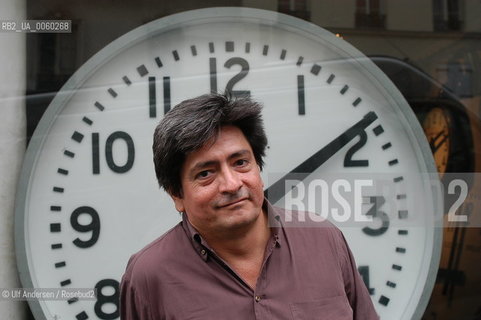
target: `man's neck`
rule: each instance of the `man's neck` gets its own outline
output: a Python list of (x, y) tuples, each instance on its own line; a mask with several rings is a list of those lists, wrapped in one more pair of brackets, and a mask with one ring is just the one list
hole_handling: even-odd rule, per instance
[(267, 244), (271, 235), (270, 229), (268, 225), (267, 215), (264, 211), (258, 218), (253, 225), (248, 228), (239, 229), (219, 237), (202, 236), (215, 253), (225, 261), (254, 289), (262, 265)]

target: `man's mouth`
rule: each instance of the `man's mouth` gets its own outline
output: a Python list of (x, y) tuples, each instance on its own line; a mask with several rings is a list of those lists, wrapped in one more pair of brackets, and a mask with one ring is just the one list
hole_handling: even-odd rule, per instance
[(219, 205), (219, 208), (224, 208), (234, 206), (241, 203), (242, 202), (248, 199), (249, 198), (244, 197), (242, 198), (240, 198), (233, 201), (230, 201), (226, 203)]

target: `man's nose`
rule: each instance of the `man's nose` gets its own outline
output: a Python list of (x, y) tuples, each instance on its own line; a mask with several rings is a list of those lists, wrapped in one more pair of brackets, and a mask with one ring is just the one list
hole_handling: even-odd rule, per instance
[(242, 181), (239, 173), (234, 170), (230, 168), (226, 168), (222, 173), (222, 177), (220, 181), (219, 187), (219, 191), (222, 193), (234, 193), (238, 191), (242, 186)]

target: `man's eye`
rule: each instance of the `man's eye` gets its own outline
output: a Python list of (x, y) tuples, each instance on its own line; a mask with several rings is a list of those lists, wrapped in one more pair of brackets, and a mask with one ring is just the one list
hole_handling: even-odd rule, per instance
[(202, 179), (206, 178), (210, 176), (211, 172), (207, 170), (199, 172), (196, 176), (196, 178), (201, 179)]
[(238, 159), (240, 160), (236, 160), (235, 165), (238, 166), (245, 166), (248, 162), (247, 160), (243, 159)]

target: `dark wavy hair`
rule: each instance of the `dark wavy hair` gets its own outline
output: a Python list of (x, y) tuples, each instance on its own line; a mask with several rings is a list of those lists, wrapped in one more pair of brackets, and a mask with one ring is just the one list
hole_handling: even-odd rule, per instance
[(236, 126), (243, 132), (253, 151), (257, 163), (262, 171), (267, 140), (261, 115), (262, 105), (246, 96), (234, 97), (228, 94), (217, 94), (211, 93), (183, 101), (169, 111), (156, 127), (153, 139), (153, 157), (156, 175), (159, 185), (172, 195), (182, 197), (182, 188), (180, 174), (186, 155), (204, 146), (219, 134), (221, 127), (229, 125)]

